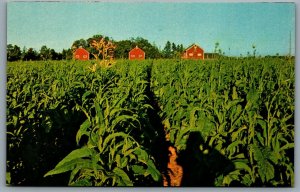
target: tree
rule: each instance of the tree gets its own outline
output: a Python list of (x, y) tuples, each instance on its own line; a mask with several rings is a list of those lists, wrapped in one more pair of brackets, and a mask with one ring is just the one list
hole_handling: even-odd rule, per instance
[(21, 51), (20, 47), (19, 47), (16, 45), (12, 46), (14, 45), (11, 44), (7, 45), (7, 60), (10, 61), (16, 61), (21, 59)]
[(158, 58), (160, 57), (160, 53), (158, 48), (150, 43), (149, 42), (148, 40), (141, 37), (137, 37), (136, 39), (132, 38), (131, 41), (133, 42), (133, 46), (132, 48), (136, 46), (137, 46), (143, 50), (146, 54), (146, 58), (151, 58), (153, 59)]
[(85, 49), (89, 46), (88, 42), (84, 39), (78, 39), (80, 40), (75, 40), (72, 45), (71, 48), (71, 49), (74, 54), (74, 51), (80, 47), (85, 48)]
[(47, 60), (52, 59), (52, 55), (49, 47), (48, 49), (46, 45), (43, 45), (40, 50), (40, 54), (39, 55), (42, 60)]
[(71, 49), (65, 49), (67, 50), (63, 49), (61, 55), (62, 55), (62, 59), (67, 60), (71, 60), (73, 58), (73, 54)]
[(169, 41), (168, 40), (162, 52), (164, 58), (180, 58), (182, 53), (184, 50), (184, 48), (182, 44), (178, 45), (174, 44), (176, 43), (172, 43)]
[(172, 52), (170, 40), (169, 42), (168, 40), (163, 50), (163, 57), (166, 58), (171, 58), (172, 56)]
[(132, 49), (134, 43), (130, 40), (122, 40), (118, 42), (116, 42), (115, 57), (118, 58), (125, 59), (123, 58), (128, 58), (129, 51)]
[(27, 52), (27, 48), (24, 46), (21, 52), (21, 60), (25, 60), (25, 56)]
[(176, 45), (175, 43), (173, 47), (173, 44), (172, 44), (173, 58), (177, 58), (177, 59), (181, 58), (183, 51), (184, 53), (184, 48), (182, 44), (178, 45), (180, 44)]
[(172, 43), (172, 55), (174, 56), (178, 50), (177, 51), (177, 47), (175, 43)]
[(37, 50), (36, 52), (33, 48), (29, 48), (25, 54), (24, 53), (24, 58), (22, 59), (27, 61), (30, 60), (37, 60), (38, 59), (38, 55)]
[(184, 50), (183, 44), (179, 44), (181, 45), (178, 45), (177, 51), (178, 50), (180, 55), (178, 56), (181, 57), (181, 56), (185, 49)]
[(62, 54), (61, 53), (57, 53), (54, 49), (50, 49), (51, 59), (54, 60), (62, 60)]
[(149, 50), (149, 54), (147, 54), (151, 57), (150, 58), (156, 59), (161, 58), (161, 54), (162, 55), (159, 49), (155, 44), (156, 43), (153, 43)]

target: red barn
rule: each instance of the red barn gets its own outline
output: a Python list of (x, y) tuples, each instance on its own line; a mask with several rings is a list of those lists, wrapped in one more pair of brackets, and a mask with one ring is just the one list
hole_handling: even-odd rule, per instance
[(145, 52), (137, 46), (136, 47), (132, 49), (129, 53), (129, 60), (144, 60), (145, 58)]
[(83, 48), (81, 47), (80, 47), (74, 52), (74, 56), (75, 60), (89, 60), (89, 52)]
[(204, 60), (204, 50), (199, 46), (195, 44), (193, 44), (187, 48), (184, 52), (182, 56), (183, 59), (195, 59)]

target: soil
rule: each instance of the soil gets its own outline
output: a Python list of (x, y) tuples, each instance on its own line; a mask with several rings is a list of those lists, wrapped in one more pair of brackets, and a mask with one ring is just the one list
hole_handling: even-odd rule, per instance
[[(175, 147), (171, 146), (168, 147), (169, 155), (169, 161), (167, 167), (167, 173), (163, 174), (163, 186), (181, 186), (181, 184), (183, 173), (183, 168), (177, 162), (177, 157), (178, 159), (177, 153)], [(166, 139), (168, 142), (169, 138), (169, 135), (166, 135)]]
[[(168, 157), (164, 155), (157, 157), (163, 162), (162, 164), (164, 165), (162, 170), (163, 182), (163, 186), (181, 186), (182, 179), (183, 175), (183, 168), (177, 162), (177, 157), (178, 159), (176, 148), (172, 146), (169, 145), (170, 136), (166, 132), (166, 128), (162, 123), (161, 125), (161, 120), (159, 116), (157, 115), (160, 110), (161, 110), (157, 101), (156, 101), (154, 93), (151, 90), (149, 85), (147, 88), (148, 95), (151, 102), (151, 106), (153, 106), (155, 113), (150, 115), (155, 119), (157, 120), (154, 122), (159, 122), (157, 127), (161, 127), (162, 134), (165, 135), (160, 139), (164, 140), (160, 142), (167, 144), (160, 148), (165, 152), (168, 150)], [(152, 66), (151, 66), (149, 71), (147, 71), (148, 75), (148, 82), (151, 82)], [(167, 169), (165, 169), (165, 165), (167, 165)], [(161, 143), (158, 144), (161, 145)]]

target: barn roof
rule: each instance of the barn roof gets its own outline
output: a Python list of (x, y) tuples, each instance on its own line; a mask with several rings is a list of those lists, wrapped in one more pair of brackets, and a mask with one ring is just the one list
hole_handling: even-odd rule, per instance
[(80, 47), (76, 49), (76, 51), (81, 50), (86, 52), (89, 53), (89, 51), (88, 51), (81, 46)]
[(144, 51), (136, 45), (136, 47), (130, 50), (130, 52), (138, 49), (139, 51), (140, 49), (143, 53)]
[(195, 43), (193, 43), (193, 44), (189, 46), (189, 47), (185, 49), (185, 51), (195, 46), (199, 47), (200, 49), (204, 50), (204, 49)]

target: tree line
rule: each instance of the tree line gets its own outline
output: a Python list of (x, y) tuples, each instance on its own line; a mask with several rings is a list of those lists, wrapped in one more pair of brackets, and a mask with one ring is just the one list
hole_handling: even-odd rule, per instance
[(17, 61), (21, 60), (25, 61), (34, 60), (72, 60), (74, 51), (81, 46), (90, 52), (90, 58), (93, 59), (95, 58), (95, 53), (97, 50), (91, 45), (94, 40), (98, 40), (103, 38), (107, 41), (111, 41), (116, 47), (114, 51), (113, 55), (115, 59), (127, 59), (130, 50), (136, 46), (140, 47), (142, 49), (146, 52), (146, 58), (152, 59), (165, 58), (180, 58), (184, 48), (182, 44), (176, 44), (172, 42), (167, 41), (163, 49), (158, 48), (158, 47), (155, 43), (151, 43), (146, 39), (141, 37), (133, 38), (126, 40), (115, 41), (107, 37), (100, 35), (95, 35), (87, 39), (79, 39), (74, 41), (70, 48), (61, 50), (63, 52), (56, 52), (55, 50), (44, 45), (38, 51), (33, 48), (28, 48), (24, 47), (22, 50), (18, 45), (7, 44), (7, 61)]
[(43, 45), (39, 51), (38, 51), (33, 48), (28, 48), (24, 47), (21, 51), (21, 48), (17, 45), (8, 44), (7, 47), (7, 61), (20, 61), (18, 60), (28, 61), (33, 60), (31, 61), (38, 60), (59, 60), (68, 59), (66, 60), (72, 59), (72, 53), (71, 49), (65, 49), (64, 48), (62, 52), (57, 52), (53, 49), (49, 48), (45, 45)]

